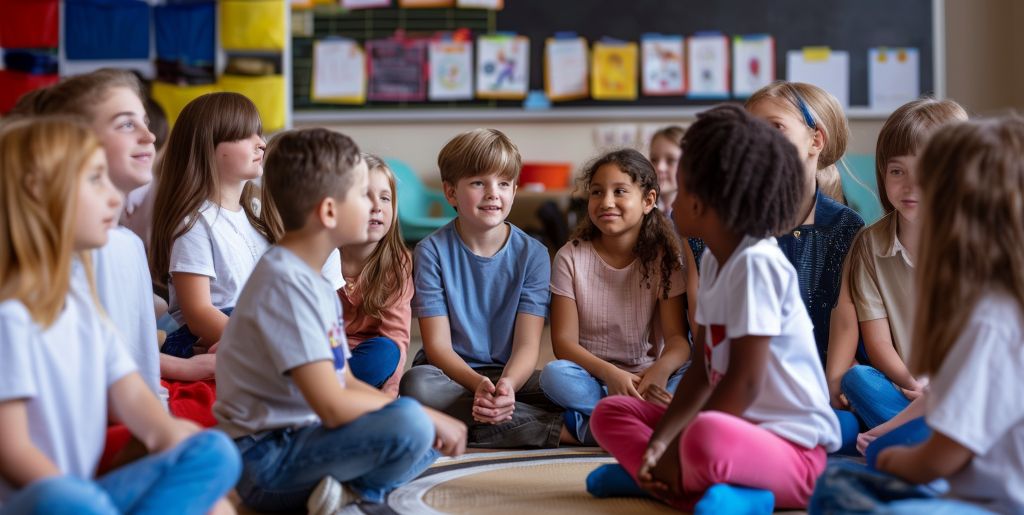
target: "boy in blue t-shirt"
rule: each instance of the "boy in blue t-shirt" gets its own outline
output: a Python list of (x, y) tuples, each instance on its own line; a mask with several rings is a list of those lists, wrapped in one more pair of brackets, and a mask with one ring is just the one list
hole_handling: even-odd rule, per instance
[(478, 129), (455, 136), (440, 152), (438, 161), (446, 199), (459, 212), (457, 218), (419, 243), (415, 250), (413, 315), (418, 318), (425, 348), (413, 360), (414, 367), (402, 378), (400, 393), (449, 414), (470, 424), (469, 444), (484, 447), (557, 447), (562, 421), (561, 412), (541, 392), (536, 367), (541, 336), (549, 302), (550, 263), (546, 247), (505, 221), (514, 199), (521, 160), (518, 150), (502, 132), (491, 129)]

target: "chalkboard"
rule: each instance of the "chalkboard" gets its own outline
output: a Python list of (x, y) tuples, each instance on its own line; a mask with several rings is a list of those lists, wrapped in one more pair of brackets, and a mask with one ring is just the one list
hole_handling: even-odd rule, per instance
[[(809, 46), (825, 46), (850, 52), (850, 106), (865, 106), (868, 102), (867, 53), (871, 47), (914, 47), (920, 50), (920, 85), (923, 93), (934, 92), (934, 0), (511, 0), (505, 0), (505, 9), (495, 12), (449, 9), (414, 10), (388, 9), (335, 14), (331, 21), (335, 27), (349, 23), (353, 30), (332, 32), (327, 22), (322, 23), (318, 13), (314, 37), (341, 35), (358, 39), (365, 34), (381, 37), (394, 28), (403, 28), (412, 33), (468, 27), (476, 34), (492, 30), (515, 32), (529, 37), (531, 42), (531, 90), (543, 90), (543, 50), (545, 40), (558, 32), (571, 31), (592, 41), (606, 37), (637, 42), (646, 33), (691, 35), (702, 31), (719, 31), (727, 35), (767, 33), (776, 39), (776, 77), (786, 77), (785, 52)], [(312, 38), (296, 38), (294, 46), (295, 109), (352, 109), (521, 107), (521, 102), (503, 101), (428, 102), (397, 105), (374, 103), (363, 106), (328, 106), (310, 103), (308, 96), (309, 65), (302, 56), (303, 49), (311, 46)], [(635, 101), (618, 102), (583, 100), (556, 103), (554, 107), (671, 106), (708, 104), (681, 96), (647, 97), (642, 95)], [(367, 15), (377, 21), (373, 31), (365, 31)]]

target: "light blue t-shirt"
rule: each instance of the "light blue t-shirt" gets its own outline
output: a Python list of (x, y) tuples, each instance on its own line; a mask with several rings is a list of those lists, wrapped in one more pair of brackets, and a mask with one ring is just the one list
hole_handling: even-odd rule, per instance
[(459, 236), (453, 221), (419, 242), (415, 250), (414, 271), (415, 295), (412, 302), (412, 315), (418, 318), (445, 316), (449, 318), (453, 350), (471, 367), (506, 364), (511, 354), (515, 320), (519, 312), (546, 318), (549, 302), (550, 261), (546, 247), (510, 223), (509, 237), (504, 247), (491, 257), (481, 257), (470, 251)]

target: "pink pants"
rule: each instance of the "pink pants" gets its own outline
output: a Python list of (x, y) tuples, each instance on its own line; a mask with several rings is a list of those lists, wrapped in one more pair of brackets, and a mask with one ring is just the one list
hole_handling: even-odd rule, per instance
[[(672, 506), (689, 511), (711, 485), (723, 483), (768, 490), (774, 492), (776, 508), (805, 508), (818, 478), (826, 466), (826, 451), (821, 447), (806, 449), (741, 418), (719, 412), (701, 412), (682, 433), (679, 445), (679, 454), (684, 500)], [(667, 409), (626, 395), (602, 399), (593, 412), (590, 427), (595, 437), (602, 447), (612, 454), (635, 480), (642, 458), (655, 428)]]

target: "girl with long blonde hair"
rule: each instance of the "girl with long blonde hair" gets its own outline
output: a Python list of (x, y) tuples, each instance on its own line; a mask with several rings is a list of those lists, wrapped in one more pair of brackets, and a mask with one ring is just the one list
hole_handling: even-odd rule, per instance
[[(96, 297), (89, 252), (106, 244), (121, 207), (121, 196), (108, 175), (107, 157), (92, 129), (77, 122), (58, 118), (16, 120), (0, 130), (0, 309), (0, 513), (115, 513), (158, 509), (178, 513), (207, 512), (231, 488), (239, 475), (240, 459), (232, 442), (220, 432), (199, 430), (194, 424), (172, 417), (144, 383), (118, 332), (103, 314)], [(108, 414), (124, 423), (130, 432), (143, 443), (151, 455), (93, 480), (103, 446)]]

